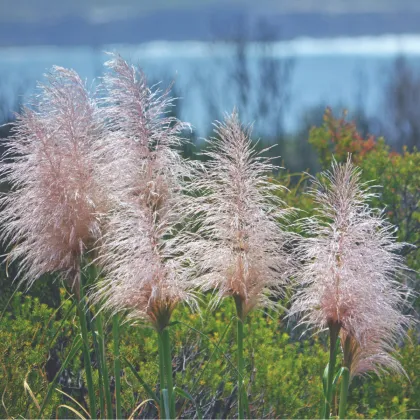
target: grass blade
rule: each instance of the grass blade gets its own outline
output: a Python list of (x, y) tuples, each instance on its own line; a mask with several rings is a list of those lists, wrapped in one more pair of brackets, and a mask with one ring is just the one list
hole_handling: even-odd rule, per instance
[(64, 404), (62, 404), (57, 407), (57, 419), (58, 417), (58, 409), (62, 407), (67, 409), (71, 411), (79, 417), (80, 419), (85, 420), (87, 419), (82, 415), (82, 414), (72, 407)]
[[(6, 380), (6, 385), (3, 391), (1, 400), (3, 408), (4, 408), (6, 415), (7, 418), (9, 418), (9, 416), (7, 408), (4, 402), (4, 396), (7, 390), (7, 379)], [(7, 378), (7, 370), (6, 369), (4, 365), (2, 363), (2, 367), (5, 375), (4, 378)]]
[(155, 400), (150, 399), (146, 399), (148, 400), (145, 400), (136, 407), (131, 414), (128, 419), (129, 420), (135, 419), (134, 418), (134, 416), (137, 411), (144, 405), (149, 402), (154, 401)]
[[(178, 324), (183, 325), (192, 330), (196, 332), (208, 341), (209, 341), (211, 345), (215, 345), (216, 348), (218, 348), (229, 365), (236, 373), (238, 373), (238, 369), (226, 355), (218, 346), (211, 342), (210, 338), (206, 335), (197, 329), (181, 321), (177, 321), (176, 324), (174, 323), (170, 325), (174, 325)], [(233, 319), (237, 319), (236, 315)]]
[[(186, 399), (190, 400), (194, 405), (196, 409), (198, 419), (200, 420), (202, 419), (202, 415), (201, 410), (199, 406), (194, 399), (189, 393), (182, 389), (175, 386), (174, 389), (174, 393), (175, 393), (181, 396)], [(179, 413), (178, 418), (180, 415)]]
[(103, 321), (102, 314), (98, 313), (96, 316), (96, 321), (98, 336), (99, 348), (98, 348), (100, 367), (102, 371), (103, 381), (103, 388), (106, 402), (107, 414), (108, 419), (113, 418), (113, 414), (112, 403), (109, 380), (108, 370), (106, 361), (105, 344), (105, 336), (103, 326)]
[(141, 377), (136, 371), (132, 364), (125, 358), (123, 358), (124, 361), (128, 366), (134, 375), (143, 387), (148, 394), (150, 398), (154, 400), (159, 406), (160, 404), (160, 400), (150, 387)]
[[(193, 384), (192, 389), (196, 389), (196, 387), (205, 371), (210, 362), (213, 358), (214, 354), (218, 351), (222, 351), (220, 347), (220, 345), (222, 342), (233, 321), (237, 317), (232, 317), (229, 322), (223, 333), (217, 343), (215, 344), (211, 343), (216, 347), (214, 349), (207, 360), (204, 366), (201, 370), (199, 375)], [(185, 406), (185, 402), (180, 411), (181, 412), (182, 412)]]
[(90, 318), (88, 322), (91, 328), (93, 345), (95, 353), (96, 361), (97, 359), (99, 365), (98, 374), (99, 399), (100, 409), (100, 417), (105, 417), (105, 400), (103, 378), (103, 372), (101, 362), (101, 356), (99, 348), (98, 339), (97, 334), (98, 336), (96, 325), (96, 319)]
[(340, 375), (342, 378), (340, 397), (339, 408), (339, 418), (343, 420), (346, 416), (347, 406), (347, 401), (349, 389), (350, 379), (350, 373), (348, 368), (344, 367), (340, 370)]
[(55, 390), (60, 393), (64, 395), (68, 398), (70, 399), (79, 407), (85, 412), (88, 417), (90, 417), (90, 415), (88, 411), (76, 400), (70, 395), (63, 391), (57, 388)]
[(170, 406), (170, 419), (175, 418), (176, 413), (175, 410), (175, 398), (173, 392), (173, 382), (172, 361), (171, 352), (170, 337), (168, 328), (166, 328), (161, 332), (162, 338), (165, 372), (167, 389)]
[(27, 393), (28, 391), (28, 393), (36, 406), (38, 410), (40, 410), (40, 406), (28, 383), (27, 384), (27, 380), (25, 377), (24, 382), (24, 388)]
[(121, 377), (120, 379), (121, 366), (119, 348), (119, 335), (120, 333), (119, 320), (117, 315), (114, 315), (112, 321), (113, 346), (114, 366), (115, 388), (116, 415), (117, 420), (122, 418), (121, 397)]
[(248, 394), (246, 389), (244, 386), (243, 393), (244, 403), (247, 415), (247, 418), (250, 419), (252, 418), (250, 414), (250, 411), (248, 399)]
[[(65, 323), (71, 314), (76, 304), (76, 302), (74, 298), (69, 308), (61, 321), (59, 328), (58, 328), (49, 342), (46, 346), (46, 348), (52, 348), (54, 342), (61, 331), (62, 333), (64, 323)], [(50, 318), (48, 322), (43, 335), (41, 339), (41, 343), (43, 343), (52, 318), (56, 316), (56, 315), (61, 309), (66, 302), (71, 299), (71, 297), (66, 299), (61, 303), (61, 304), (58, 309), (54, 311)]]
[[(95, 394), (93, 386), (92, 369), (90, 357), (90, 351), (89, 346), (87, 325), (86, 316), (84, 309), (84, 298), (81, 296), (80, 300), (78, 303), (78, 312), (81, 330), (82, 335), (83, 347), (82, 345), (83, 352), (83, 356), (84, 366), (86, 374), (87, 385), (89, 397), (89, 404), (92, 418), (96, 418), (96, 401)], [(83, 287), (80, 287), (81, 295)]]
[(44, 410), (50, 399), (55, 386), (61, 374), (66, 367), (69, 361), (73, 359), (73, 358), (80, 349), (82, 345), (82, 341), (80, 337), (81, 336), (77, 336), (73, 343), (73, 345), (67, 356), (61, 366), (59, 370), (53, 380), (49, 385), (47, 393), (41, 406), (38, 414), (38, 418), (41, 418)]

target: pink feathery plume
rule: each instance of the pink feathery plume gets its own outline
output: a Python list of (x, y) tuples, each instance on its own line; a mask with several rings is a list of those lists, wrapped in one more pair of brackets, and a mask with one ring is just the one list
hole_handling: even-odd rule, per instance
[(163, 198), (166, 187), (172, 184), (175, 189), (179, 188), (179, 179), (189, 176), (188, 166), (184, 165), (177, 149), (182, 143), (181, 133), (190, 126), (169, 114), (174, 106), (174, 98), (170, 96), (170, 88), (163, 92), (157, 86), (149, 88), (145, 74), (140, 70), (130, 65), (118, 55), (113, 55), (113, 59), (104, 64), (111, 70), (104, 76), (102, 86), (103, 94), (100, 103), (104, 106), (101, 110), (106, 121), (109, 131), (106, 139), (109, 165), (103, 167), (104, 173), (108, 175), (111, 185), (110, 192), (119, 202), (123, 196), (132, 197), (141, 194)]
[(340, 333), (340, 339), (344, 358), (343, 363), (349, 370), (351, 378), (373, 372), (379, 376), (383, 373), (391, 371), (401, 374), (406, 374), (400, 362), (391, 355), (393, 348), (390, 344), (386, 342), (382, 336), (378, 336), (378, 331), (366, 331), (366, 339), (361, 343), (357, 341), (355, 337), (348, 333), (343, 329)]
[(396, 228), (386, 221), (380, 212), (369, 207), (368, 202), (374, 195), (369, 187), (360, 181), (361, 171), (352, 165), (350, 156), (345, 164), (333, 163), (332, 170), (321, 174), (321, 178), (313, 180), (314, 187), (311, 193), (317, 207), (315, 216), (303, 221), (302, 225), (309, 237), (301, 242), (297, 249), (297, 254), (304, 262), (296, 277), (302, 288), (296, 295), (290, 313), (301, 316), (301, 323), (318, 330), (334, 327), (337, 331), (341, 330), (342, 346), (344, 351), (346, 337), (351, 343), (348, 348), (354, 350), (352, 369), (353, 375), (371, 369), (388, 368), (400, 371), (400, 366), (389, 354), (397, 342), (404, 336), (406, 327), (410, 324), (410, 317), (402, 313), (411, 291), (397, 280), (407, 269), (399, 252), (406, 244), (396, 242), (394, 233)]
[(241, 303), (242, 313), (241, 318), (245, 318), (248, 312), (257, 306), (265, 307), (274, 305), (276, 297), (280, 295), (291, 271), (292, 261), (285, 249), (291, 237), (282, 230), (281, 222), (290, 211), (276, 193), (283, 188), (270, 178), (275, 168), (269, 160), (256, 151), (250, 138), (250, 130), (242, 127), (236, 112), (226, 117), (225, 122), (215, 124), (215, 132), (219, 138), (209, 141), (210, 149), (204, 154), (210, 159), (206, 162), (204, 172), (197, 179), (196, 187), (203, 195), (196, 200), (196, 214), (202, 214), (201, 226), (198, 232), (200, 239), (191, 244), (201, 274), (195, 283), (204, 290), (218, 289), (216, 304), (222, 297), (231, 296)]
[(143, 73), (125, 62), (121, 57), (115, 56), (107, 65), (110, 71), (104, 78), (104, 114), (108, 120), (110, 134), (107, 140), (109, 186), (116, 208), (109, 214), (106, 233), (100, 251), (99, 261), (105, 277), (97, 286), (92, 299), (103, 303), (103, 307), (113, 312), (128, 311), (130, 318), (151, 322), (158, 331), (166, 327), (173, 310), (179, 302), (193, 302), (193, 292), (187, 280), (192, 272), (190, 260), (184, 251), (185, 239), (181, 228), (183, 221), (189, 210), (188, 199), (184, 193), (185, 183), (190, 175), (189, 164), (183, 161), (176, 148), (181, 142), (180, 135), (187, 125), (166, 114), (173, 103), (167, 92), (162, 94), (149, 88)]
[(44, 273), (61, 272), (78, 295), (78, 271), (82, 254), (100, 236), (100, 215), (106, 211), (106, 199), (102, 189), (97, 164), (99, 153), (99, 143), (104, 131), (98, 118), (95, 102), (91, 100), (83, 82), (75, 71), (55, 66), (47, 76), (47, 83), (40, 86), (40, 93), (33, 100), (33, 109), (27, 108), (18, 117), (14, 127), (14, 135), (6, 142), (7, 150), (0, 165), (1, 181), (10, 185), (12, 190), (2, 197), (0, 219), (2, 227), (1, 240), (8, 242), (11, 248), (9, 255), (10, 261), (18, 260), (23, 281), (30, 287), (35, 280)]

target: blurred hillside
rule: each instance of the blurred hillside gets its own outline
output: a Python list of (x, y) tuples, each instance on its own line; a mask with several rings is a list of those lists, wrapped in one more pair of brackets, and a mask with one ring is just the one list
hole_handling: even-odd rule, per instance
[(114, 43), (137, 43), (155, 40), (168, 40), (173, 41), (196, 40), (206, 41), (224, 38), (239, 19), (252, 23), (264, 17), (268, 23), (281, 29), (277, 35), (278, 39), (291, 39), (303, 36), (320, 38), (327, 37), (414, 33), (419, 33), (420, 2), (412, 0), (362, 1), (345, 2), (340, 0), (315, 2), (303, 0), (293, 2), (264, 0), (257, 3), (248, 0), (236, 1), (207, 0), (198, 2), (187, 0), (149, 2), (126, 0), (119, 2), (80, 1), (62, 2), (47, 0), (32, 2), (25, 0), (14, 1), (2, 0), (0, 4), (0, 46), (45, 45), (98, 45)]

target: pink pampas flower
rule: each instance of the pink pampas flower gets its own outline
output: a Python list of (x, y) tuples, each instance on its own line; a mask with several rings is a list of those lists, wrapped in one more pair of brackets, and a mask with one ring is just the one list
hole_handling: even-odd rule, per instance
[(379, 371), (387, 368), (398, 371), (403, 370), (398, 362), (389, 354), (393, 347), (405, 333), (405, 329), (410, 323), (410, 317), (403, 313), (410, 291), (397, 280), (407, 269), (399, 252), (406, 244), (395, 242), (395, 228), (375, 209), (371, 209), (368, 203), (373, 194), (366, 184), (360, 182), (361, 171), (352, 165), (350, 156), (345, 164), (333, 163), (331, 171), (324, 172), (319, 179), (314, 179), (312, 195), (317, 208), (315, 216), (304, 221), (303, 226), (309, 237), (301, 242), (296, 252), (305, 263), (297, 274), (297, 280), (303, 288), (296, 295), (290, 314), (300, 314), (302, 323), (313, 329), (322, 330), (328, 327), (337, 333), (341, 332), (342, 346), (345, 358), (350, 361), (349, 369), (353, 375), (372, 370)]
[(106, 201), (103, 191), (97, 165), (103, 128), (99, 122), (95, 103), (89, 96), (84, 84), (76, 72), (55, 66), (47, 76), (47, 83), (41, 86), (40, 94), (33, 98), (34, 105), (32, 109), (26, 108), (18, 117), (14, 127), (14, 134), (7, 142), (7, 151), (3, 157), (0, 168), (2, 181), (11, 185), (11, 191), (2, 196), (0, 220), (3, 228), (1, 238), (12, 246), (9, 255), (11, 261), (18, 260), (23, 281), (29, 286), (42, 274), (57, 271), (62, 272), (78, 295), (78, 273), (81, 255), (100, 235), (100, 216), (106, 209)]
[(275, 168), (270, 161), (255, 150), (250, 138), (250, 130), (242, 127), (235, 111), (231, 116), (227, 116), (224, 123), (215, 123), (218, 138), (209, 141), (210, 149), (205, 154), (209, 159), (205, 165), (205, 171), (197, 177), (197, 187), (204, 195), (196, 200), (196, 213), (202, 213), (203, 217), (198, 233), (202, 238), (192, 244), (193, 251), (200, 267), (201, 274), (196, 283), (203, 289), (217, 289), (218, 296), (217, 301), (226, 296), (232, 296), (241, 306), (240, 318), (244, 319), (249, 311), (258, 306), (263, 307), (272, 306), (275, 302), (274, 298), (280, 295), (291, 271), (292, 261), (285, 249), (290, 240), (290, 236), (284, 232), (280, 223), (289, 211), (276, 193), (283, 187), (269, 178)]
[(191, 286), (188, 280), (192, 269), (190, 259), (184, 252), (185, 237), (182, 233), (181, 224), (189, 211), (188, 198), (183, 194), (190, 172), (188, 163), (184, 162), (176, 149), (181, 143), (180, 133), (188, 126), (173, 117), (166, 115), (173, 102), (168, 91), (162, 94), (148, 87), (145, 76), (117, 55), (107, 65), (111, 71), (104, 77), (104, 114), (108, 121), (109, 135), (106, 140), (107, 166), (110, 193), (113, 198), (116, 208), (109, 214), (106, 233), (100, 251), (99, 261), (105, 277), (98, 285), (93, 295), (94, 301), (101, 301), (110, 312), (129, 311), (129, 317), (150, 322), (158, 330), (163, 330), (168, 324), (172, 311), (179, 302), (190, 302), (194, 300)]

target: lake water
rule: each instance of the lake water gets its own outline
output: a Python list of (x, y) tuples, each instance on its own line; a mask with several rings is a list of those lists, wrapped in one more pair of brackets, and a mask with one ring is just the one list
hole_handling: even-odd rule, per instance
[[(198, 42), (156, 42), (138, 45), (111, 45), (96, 49), (89, 47), (14, 47), (0, 49), (0, 99), (12, 102), (16, 92), (33, 92), (36, 80), (42, 80), (42, 75), (53, 65), (73, 68), (90, 82), (103, 71), (102, 65), (108, 56), (102, 51), (117, 51), (125, 58), (136, 64), (140, 64), (151, 80), (174, 80), (177, 95), (182, 97), (180, 104), (182, 118), (190, 122), (202, 135), (207, 129), (212, 117), (220, 118), (223, 112), (229, 111), (238, 99), (226, 84), (227, 73), (232, 65), (235, 52), (234, 46), (225, 44), (209, 44)], [(420, 35), (390, 36), (377, 37), (322, 39), (299, 39), (291, 41), (272, 43), (265, 49), (256, 44), (250, 44), (248, 48), (251, 100), (256, 98), (258, 86), (251, 81), (258, 76), (258, 63), (262, 58), (291, 63), (291, 72), (287, 84), (290, 100), (284, 114), (284, 126), (288, 132), (296, 130), (305, 110), (317, 105), (342, 106), (352, 109), (358, 106), (362, 107), (368, 116), (380, 118), (384, 110), (383, 87), (389, 78), (391, 69), (398, 55), (404, 54), (414, 69), (420, 69)], [(209, 92), (213, 95), (216, 107), (215, 115), (210, 115), (206, 97)]]

